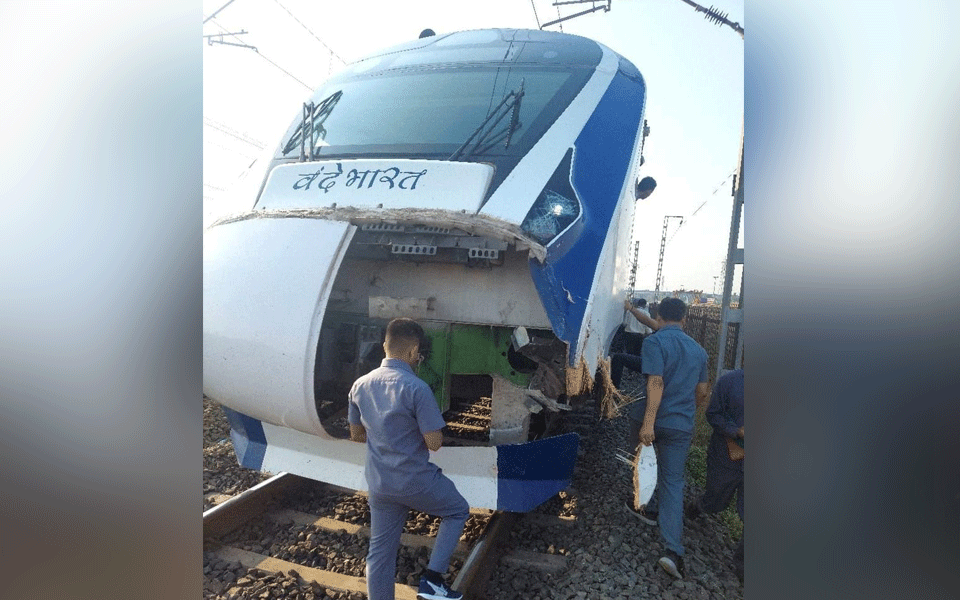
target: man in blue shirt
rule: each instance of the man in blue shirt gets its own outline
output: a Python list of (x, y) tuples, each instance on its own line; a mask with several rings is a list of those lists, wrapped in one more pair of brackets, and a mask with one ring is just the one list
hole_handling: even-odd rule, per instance
[(429, 451), (437, 451), (442, 445), (442, 429), (445, 425), (431, 388), (412, 371), (421, 361), (420, 349), (425, 346), (426, 337), (421, 326), (411, 319), (394, 319), (387, 326), (384, 348), (386, 356), (380, 367), (357, 380), (350, 391), (348, 416), (352, 440), (367, 444), (365, 475), (368, 484), (371, 519), (369, 551), (365, 562), (369, 600), (393, 600), (397, 556), (401, 535), (409, 510), (413, 509), (442, 518), (426, 573), (421, 579), (417, 597), (424, 600), (461, 599), (463, 594), (450, 590), (443, 579), (469, 514), (469, 505), (441, 469), (429, 461)]
[(686, 312), (686, 305), (679, 298), (667, 298), (659, 304), (656, 333), (644, 339), (641, 353), (643, 372), (647, 377), (647, 397), (639, 425), (638, 442), (645, 445), (655, 444), (657, 459), (657, 487), (651, 502), (639, 512), (633, 510), (632, 503), (627, 503), (627, 510), (649, 524), (658, 524), (666, 551), (657, 563), (672, 576), (680, 579), (684, 575), (682, 535), (684, 475), (686, 458), (693, 435), (695, 410), (706, 404), (710, 392), (708, 380), (706, 351), (682, 330), (682, 322)]
[[(743, 451), (744, 431), (744, 373), (741, 368), (729, 372), (719, 378), (713, 392), (705, 417), (713, 429), (706, 459), (707, 465), (706, 482), (704, 494), (690, 505), (685, 511), (687, 518), (696, 519), (703, 513), (716, 513), (726, 509), (736, 492), (738, 517), (743, 521), (744, 467)], [(739, 579), (743, 582), (744, 557), (743, 536), (734, 554), (734, 567)]]

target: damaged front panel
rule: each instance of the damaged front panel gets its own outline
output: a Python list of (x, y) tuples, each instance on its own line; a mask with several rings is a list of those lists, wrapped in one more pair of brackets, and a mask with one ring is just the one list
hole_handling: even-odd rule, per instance
[[(381, 346), (388, 321), (398, 317), (415, 318), (424, 328), (430, 341), (430, 350), (417, 373), (430, 386), (448, 421), (448, 444), (493, 445), (524, 442), (550, 434), (545, 413), (558, 414), (568, 407), (566, 366), (568, 346), (554, 335), (530, 275), (529, 262), (538, 245), (518, 235), (514, 227), (505, 227), (488, 218), (471, 219), (472, 232), (462, 228), (456, 214), (441, 222), (437, 211), (410, 211), (434, 217), (425, 222), (411, 222), (409, 213), (402, 222), (355, 220), (357, 228), (334, 281), (320, 330), (314, 379), (317, 410), (326, 433), (336, 437), (346, 437), (347, 394), (357, 377), (377, 367), (384, 356)], [(527, 341), (520, 346), (514, 340), (516, 331), (523, 331)], [(312, 217), (331, 220), (335, 214), (313, 212)], [(247, 218), (277, 218), (281, 215), (261, 213)], [(478, 230), (496, 235), (477, 235)]]

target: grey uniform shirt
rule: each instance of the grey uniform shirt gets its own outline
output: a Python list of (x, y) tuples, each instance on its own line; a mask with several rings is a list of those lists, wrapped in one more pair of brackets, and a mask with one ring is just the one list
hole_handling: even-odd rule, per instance
[(370, 492), (394, 496), (404, 496), (422, 492), (440, 475), (440, 468), (429, 462), (429, 451), (422, 434), (442, 429), (445, 424), (433, 393), (427, 384), (416, 376), (408, 364), (398, 359), (385, 358), (378, 368), (358, 379), (350, 390), (348, 418), (350, 424), (364, 426), (367, 437), (367, 453), (365, 474)]

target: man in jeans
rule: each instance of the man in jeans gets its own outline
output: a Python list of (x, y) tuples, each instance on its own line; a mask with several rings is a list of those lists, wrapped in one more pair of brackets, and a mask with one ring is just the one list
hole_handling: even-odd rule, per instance
[[(707, 467), (705, 493), (686, 507), (685, 514), (690, 520), (696, 519), (703, 513), (716, 513), (726, 509), (736, 493), (738, 515), (743, 523), (744, 509), (744, 370), (739, 369), (728, 372), (717, 380), (705, 417), (714, 430), (706, 456)], [(740, 542), (734, 553), (734, 569), (742, 584), (744, 575), (744, 541), (742, 535)]]
[(427, 571), (420, 581), (417, 598), (422, 600), (461, 599), (463, 594), (451, 590), (443, 579), (469, 514), (469, 505), (452, 483), (429, 459), (429, 451), (437, 451), (442, 445), (442, 429), (445, 424), (432, 391), (413, 371), (421, 361), (420, 349), (427, 345), (423, 328), (412, 319), (395, 319), (388, 324), (384, 346), (386, 357), (379, 368), (358, 379), (350, 391), (348, 416), (352, 441), (367, 443), (365, 475), (368, 484), (371, 519), (369, 551), (366, 560), (368, 600), (393, 600), (397, 554), (403, 529), (409, 510), (413, 509), (442, 518)]
[(655, 444), (657, 456), (657, 485), (653, 498), (640, 512), (634, 511), (630, 501), (625, 508), (648, 524), (658, 524), (666, 551), (657, 563), (670, 575), (679, 579), (684, 576), (682, 533), (683, 523), (683, 499), (685, 462), (694, 431), (694, 415), (697, 408), (705, 405), (710, 393), (707, 366), (707, 354), (699, 344), (683, 332), (681, 326), (687, 307), (679, 298), (667, 298), (660, 303), (657, 319), (657, 332), (643, 340), (642, 352), (643, 373), (647, 376), (647, 398), (641, 422), (630, 420), (639, 426), (636, 439), (643, 445)]

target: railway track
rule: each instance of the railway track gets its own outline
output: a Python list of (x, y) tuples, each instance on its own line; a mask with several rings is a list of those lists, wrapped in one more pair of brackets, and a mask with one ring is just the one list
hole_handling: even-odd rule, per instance
[[(460, 553), (454, 557), (451, 582), (471, 599), (568, 600), (578, 598), (608, 598), (612, 600), (653, 600), (670, 597), (703, 600), (741, 600), (743, 590), (730, 565), (737, 539), (729, 539), (725, 524), (713, 517), (683, 525), (690, 555), (687, 578), (676, 582), (656, 565), (662, 549), (657, 530), (624, 515), (623, 503), (628, 494), (629, 470), (614, 455), (622, 447), (627, 419), (598, 420), (596, 398), (587, 398), (566, 412), (560, 433), (574, 431), (581, 435), (580, 457), (572, 485), (527, 514), (476, 512), (468, 523)], [(225, 436), (226, 422), (220, 413), (205, 405), (204, 506), (214, 504), (216, 508), (204, 511), (204, 600), (291, 598), (301, 600), (363, 600), (366, 596), (363, 574), (366, 540), (363, 534), (369, 520), (365, 495), (289, 475), (274, 478), (235, 496), (267, 475), (240, 468)], [(421, 545), (404, 546), (398, 559), (397, 598), (415, 598), (412, 588), (424, 567), (438, 522), (425, 515), (412, 514), (405, 531), (405, 540), (426, 538)], [(480, 404), (454, 407), (461, 415), (448, 415), (448, 423), (486, 416), (486, 408)], [(633, 398), (643, 396), (643, 379), (628, 371), (624, 375), (622, 391)], [(688, 496), (694, 496), (700, 489), (688, 485)]]
[[(364, 569), (369, 536), (369, 514), (365, 494), (282, 473), (204, 512), (204, 599), (362, 600), (367, 597)], [(452, 586), (470, 598), (484, 598), (484, 587), (499, 560), (513, 567), (522, 565), (529, 569), (557, 573), (566, 567), (566, 556), (520, 549), (501, 555), (496, 551), (521, 518), (536, 527), (564, 526), (575, 522), (572, 516), (526, 515), (473, 509), (451, 563)], [(426, 567), (440, 519), (412, 511), (401, 541), (395, 585), (397, 600), (414, 599), (419, 578)]]

